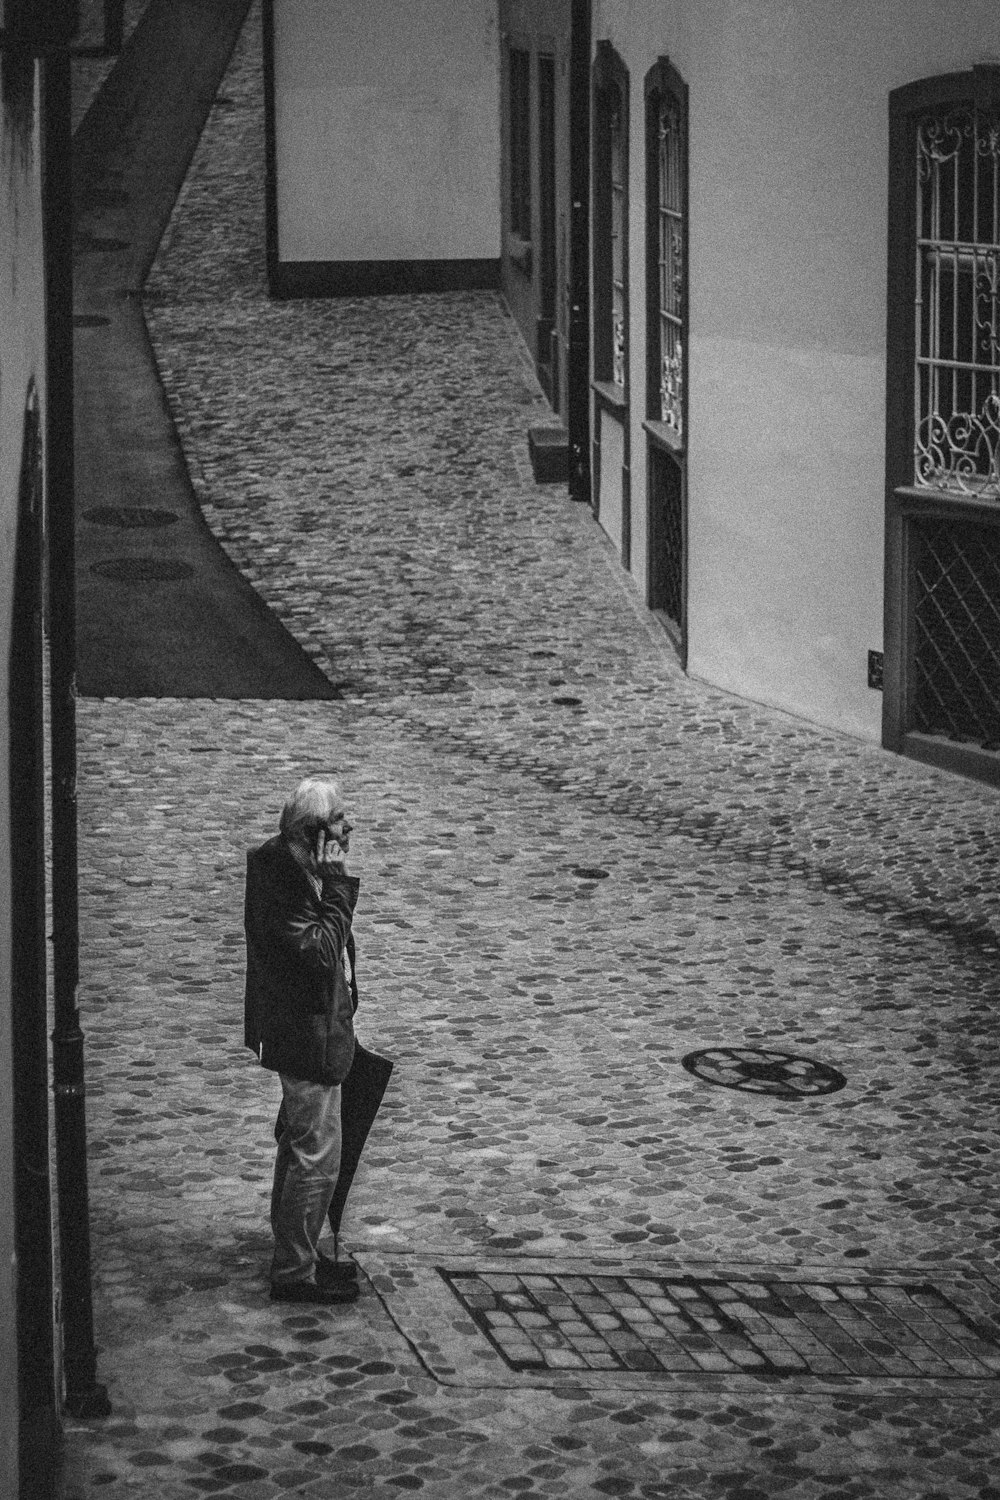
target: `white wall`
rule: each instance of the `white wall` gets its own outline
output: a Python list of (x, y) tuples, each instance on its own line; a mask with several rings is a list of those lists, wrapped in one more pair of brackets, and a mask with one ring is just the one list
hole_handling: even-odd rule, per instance
[[(689, 671), (716, 684), (872, 740), (881, 738), (881, 695), (866, 686), (867, 650), (882, 647), (882, 616), (888, 93), (901, 84), (1000, 55), (1000, 6), (989, 0), (760, 0), (602, 0), (594, 33), (609, 36), (631, 69), (631, 245), (643, 245), (642, 80), (658, 53), (668, 53), (690, 87)], [(633, 570), (642, 584), (645, 561), (645, 480), (640, 410), (633, 410)], [(632, 331), (632, 390), (643, 390), (644, 330), (636, 318)], [(642, 256), (633, 256), (632, 308), (645, 306)]]
[(0, 422), (0, 1496), (16, 1496), (18, 1411), (13, 1200), (13, 1144), (11, 1052), (11, 931), (9, 765), (8, 681), (18, 487), (25, 394), (32, 375), (42, 392), (44, 367), (44, 338), (37, 97), (23, 109), (8, 96), (0, 100)]
[(499, 47), (496, 0), (289, 0), (275, 0), (275, 104), (279, 258), (283, 261), (345, 261), (495, 259), (500, 255)]

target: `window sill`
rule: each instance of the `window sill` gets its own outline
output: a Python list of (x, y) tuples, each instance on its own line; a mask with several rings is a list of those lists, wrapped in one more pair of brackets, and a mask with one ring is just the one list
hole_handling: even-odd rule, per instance
[(625, 388), (611, 381), (593, 380), (590, 386), (597, 397), (599, 405), (620, 420), (624, 421), (628, 411), (628, 401)]
[(649, 437), (656, 446), (668, 452), (676, 458), (683, 458), (685, 451), (685, 445), (674, 429), (661, 421), (648, 419), (643, 421), (643, 427)]
[(921, 512), (942, 515), (953, 515), (960, 511), (994, 521), (1000, 511), (1000, 498), (986, 495), (982, 496), (928, 487), (907, 485), (896, 487), (891, 494), (899, 510), (909, 513)]

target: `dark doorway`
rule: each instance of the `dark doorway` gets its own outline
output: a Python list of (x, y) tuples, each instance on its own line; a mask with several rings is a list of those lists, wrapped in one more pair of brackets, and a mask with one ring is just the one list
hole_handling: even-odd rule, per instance
[(556, 239), (556, 81), (554, 56), (541, 53), (538, 58), (539, 231), (539, 313), (537, 323), (536, 361), (540, 381), (553, 408), (559, 409), (559, 365), (556, 328), (557, 264)]
[(660, 448), (651, 445), (649, 472), (649, 607), (658, 614), (679, 651), (683, 652), (684, 593), (684, 519), (682, 462)]

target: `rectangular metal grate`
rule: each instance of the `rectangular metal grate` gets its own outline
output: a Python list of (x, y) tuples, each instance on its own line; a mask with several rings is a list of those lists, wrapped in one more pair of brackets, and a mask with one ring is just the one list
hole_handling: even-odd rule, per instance
[(912, 521), (915, 561), (915, 608), (913, 729), (975, 744), (989, 750), (1000, 750), (1000, 526), (929, 519)]
[(754, 1374), (759, 1376), (902, 1377), (909, 1379), (996, 1379), (1000, 1374), (1000, 1332), (993, 1321), (973, 1322), (940, 1291), (925, 1283), (874, 1281), (826, 1281), (726, 1276), (577, 1274), (446, 1270), (437, 1272), (512, 1371), (644, 1372), (670, 1374)]

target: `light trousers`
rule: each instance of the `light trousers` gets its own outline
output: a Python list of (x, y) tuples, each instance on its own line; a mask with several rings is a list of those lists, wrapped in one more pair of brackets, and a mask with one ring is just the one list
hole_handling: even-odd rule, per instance
[(341, 1085), (324, 1086), (281, 1074), (285, 1124), (276, 1154), (271, 1202), (271, 1223), (274, 1236), (274, 1251), (270, 1275), (274, 1284), (314, 1280), (319, 1243), (339, 1173), (341, 1150)]

